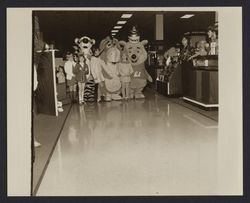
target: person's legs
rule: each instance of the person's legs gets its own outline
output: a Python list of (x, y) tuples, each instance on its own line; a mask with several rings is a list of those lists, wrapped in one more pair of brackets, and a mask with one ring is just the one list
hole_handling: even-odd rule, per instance
[(125, 88), (126, 90), (126, 84), (123, 82), (121, 83), (122, 87), (122, 96), (124, 100), (126, 96)]
[[(36, 102), (36, 92), (34, 92), (33, 95), (34, 95), (33, 104), (33, 116), (35, 117), (37, 115)], [(40, 147), (41, 145), (42, 144), (38, 142), (34, 136), (34, 146), (36, 147)]]
[(97, 102), (101, 101), (102, 92), (101, 89), (100, 83), (98, 83), (97, 90)]
[(71, 85), (69, 85), (69, 90), (71, 102), (73, 102), (73, 86)]
[(127, 96), (125, 96), (127, 99), (130, 98), (130, 91), (129, 82), (126, 82), (125, 85), (125, 95)]
[(135, 89), (131, 87), (130, 88), (129, 92), (130, 90), (130, 97), (132, 100), (135, 96)]
[(98, 85), (99, 90), (100, 88), (101, 96), (105, 97), (106, 95), (106, 93), (105, 84), (103, 80), (102, 83), (101, 81)]
[(81, 82), (78, 82), (78, 96), (79, 104), (83, 103), (82, 102), (82, 95)]
[(77, 100), (77, 84), (74, 84), (73, 87), (73, 101), (76, 102)]
[(84, 95), (85, 83), (83, 81), (81, 84), (81, 100), (84, 104)]

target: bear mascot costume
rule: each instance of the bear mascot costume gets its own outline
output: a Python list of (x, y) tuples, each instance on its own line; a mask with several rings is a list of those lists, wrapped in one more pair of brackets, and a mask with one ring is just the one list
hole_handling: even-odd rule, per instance
[(120, 61), (120, 46), (118, 40), (114, 38), (112, 38), (108, 36), (109, 37), (107, 37), (101, 41), (99, 48), (101, 53), (100, 57), (103, 61), (102, 66), (102, 73), (104, 77), (104, 82), (106, 91), (105, 100), (106, 101), (116, 100), (120, 100), (123, 98), (120, 96), (121, 84), (118, 74), (118, 68), (117, 66)]
[(95, 44), (95, 40), (90, 38), (86, 36), (84, 36), (80, 38), (81, 39), (77, 38), (75, 40), (75, 44), (78, 46), (74, 46), (76, 54), (83, 54), (86, 60), (86, 64), (88, 65), (89, 71), (88, 75), (87, 76), (87, 81), (85, 85), (84, 92), (84, 101), (87, 102), (94, 102), (95, 100), (95, 84), (94, 79), (91, 73), (91, 63), (92, 53), (91, 49), (94, 44)]
[(134, 26), (132, 29), (128, 38), (128, 42), (122, 41), (118, 42), (124, 47), (124, 50), (128, 57), (128, 59), (132, 66), (134, 71), (132, 75), (131, 76), (130, 93), (130, 97), (136, 99), (145, 98), (144, 94), (142, 92), (147, 83), (147, 80), (151, 82), (152, 82), (152, 78), (148, 73), (145, 68), (145, 64), (144, 64), (147, 58), (147, 53), (144, 46), (149, 42), (146, 40), (140, 41), (140, 37), (138, 33), (137, 28)]

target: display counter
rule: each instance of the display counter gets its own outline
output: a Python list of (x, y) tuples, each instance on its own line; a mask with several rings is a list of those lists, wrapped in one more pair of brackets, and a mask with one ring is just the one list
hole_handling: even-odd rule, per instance
[(182, 95), (182, 75), (181, 66), (178, 64), (176, 64), (169, 69), (162, 70), (159, 74), (156, 81), (156, 86), (157, 92), (163, 95), (168, 96), (178, 96)]
[(206, 108), (213, 107), (218, 107), (218, 56), (205, 56), (201, 57), (198, 57), (193, 60), (193, 64), (189, 65), (183, 63), (183, 68), (184, 78), (183, 83), (184, 81), (183, 87), (185, 87), (183, 91), (183, 99)]

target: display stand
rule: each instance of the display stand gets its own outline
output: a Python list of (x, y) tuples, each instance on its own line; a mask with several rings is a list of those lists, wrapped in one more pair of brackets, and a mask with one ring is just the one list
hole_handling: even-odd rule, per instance
[(156, 82), (157, 88), (157, 92), (166, 96), (173, 97), (179, 96), (182, 95), (182, 80), (181, 82), (182, 75), (181, 70), (181, 66), (177, 64), (176, 66), (170, 75), (166, 74), (164, 74), (164, 71), (160, 74), (159, 75)]
[(46, 114), (56, 116), (58, 116), (57, 103), (56, 82), (56, 77), (55, 72), (56, 74), (55, 65), (55, 51), (57, 50), (45, 50), (47, 51), (42, 51), (37, 54), (40, 54), (40, 59), (37, 68), (37, 75), (38, 85), (37, 87), (35, 100), (37, 109), (37, 113)]

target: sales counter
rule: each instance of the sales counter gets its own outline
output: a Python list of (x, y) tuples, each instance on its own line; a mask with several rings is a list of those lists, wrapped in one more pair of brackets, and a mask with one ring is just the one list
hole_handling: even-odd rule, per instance
[(212, 56), (208, 56), (198, 57), (194, 59), (191, 65), (183, 64), (183, 74), (184, 72), (183, 79), (183, 99), (206, 108), (213, 107), (218, 107), (218, 58), (217, 54)]

